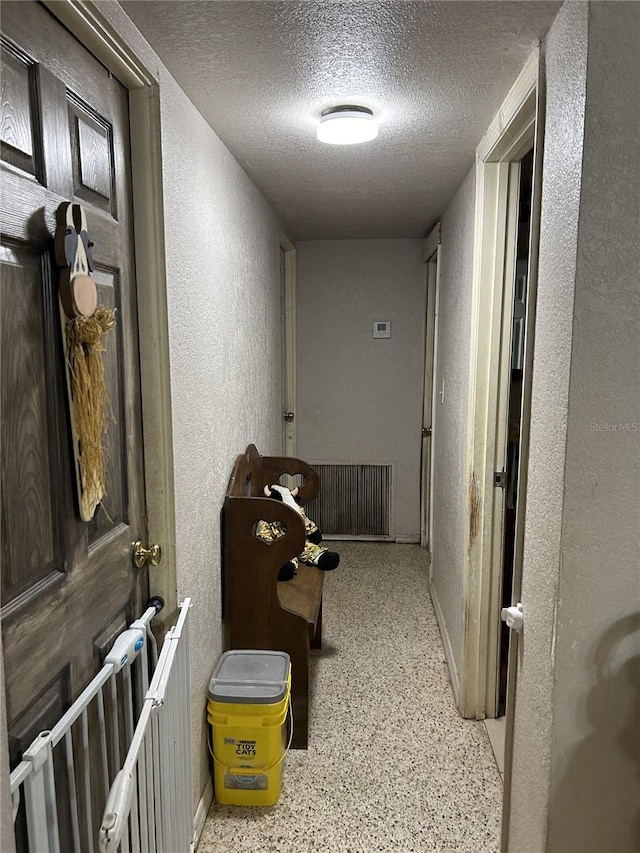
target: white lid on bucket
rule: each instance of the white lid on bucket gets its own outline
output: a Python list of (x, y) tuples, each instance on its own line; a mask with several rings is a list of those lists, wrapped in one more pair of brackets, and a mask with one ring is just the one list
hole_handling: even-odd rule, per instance
[(208, 699), (219, 702), (254, 704), (273, 704), (281, 701), (286, 695), (290, 665), (290, 657), (286, 652), (266, 650), (231, 650), (224, 653), (219, 660), (210, 682), (208, 692)]

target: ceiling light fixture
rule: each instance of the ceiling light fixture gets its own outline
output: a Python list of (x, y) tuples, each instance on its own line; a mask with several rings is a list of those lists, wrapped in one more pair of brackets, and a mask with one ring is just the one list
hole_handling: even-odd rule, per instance
[(362, 106), (346, 105), (342, 105), (326, 109), (322, 112), (320, 122), (317, 128), (317, 137), (319, 141), (330, 144), (345, 145), (361, 143), (376, 138), (378, 134), (378, 128), (373, 116), (372, 110)]

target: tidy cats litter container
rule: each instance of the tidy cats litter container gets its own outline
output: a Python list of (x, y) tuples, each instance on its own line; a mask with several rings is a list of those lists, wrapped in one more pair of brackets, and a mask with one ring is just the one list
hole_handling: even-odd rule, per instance
[(216, 667), (209, 686), (207, 719), (211, 726), (213, 748), (215, 797), (218, 803), (234, 805), (274, 805), (280, 797), (283, 764), (290, 743), (285, 747), (286, 720), (290, 702), (291, 667), (289, 655), (285, 652), (256, 650), (231, 650), (222, 655)]

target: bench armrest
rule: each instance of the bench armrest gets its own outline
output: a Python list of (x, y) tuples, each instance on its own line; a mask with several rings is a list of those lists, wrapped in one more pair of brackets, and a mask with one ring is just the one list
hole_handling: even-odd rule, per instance
[[(265, 567), (253, 563), (257, 556), (257, 563), (265, 563), (271, 566), (268, 579), (269, 584), (275, 584), (280, 567), (288, 561), (302, 552), (305, 542), (305, 530), (303, 521), (296, 511), (282, 502), (266, 497), (241, 497), (227, 496), (225, 503), (225, 532), (226, 546), (234, 552), (231, 566), (238, 567), (238, 557), (244, 556), (245, 560), (239, 560), (248, 574), (257, 571), (264, 581)], [(285, 536), (271, 543), (264, 542), (255, 533), (256, 523), (261, 520), (272, 522), (281, 522), (286, 528), (287, 532)], [(247, 557), (253, 558), (246, 562)]]

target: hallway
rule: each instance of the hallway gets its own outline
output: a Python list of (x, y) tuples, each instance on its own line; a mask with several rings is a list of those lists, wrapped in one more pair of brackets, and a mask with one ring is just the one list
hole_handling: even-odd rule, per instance
[(502, 784), (483, 725), (460, 718), (454, 704), (438, 629), (429, 596), (426, 552), (415, 545), (339, 542), (334, 546), (341, 554), (341, 568), (327, 576), (325, 585), (323, 650), (312, 661), (312, 697), (310, 749), (291, 753), (287, 760), (280, 803), (274, 808), (254, 809), (212, 806), (198, 849), (199, 853), (235, 853), (239, 851), (321, 851), (325, 853), (369, 853), (373, 851), (433, 851), (439, 853), (496, 853), (499, 848)]

